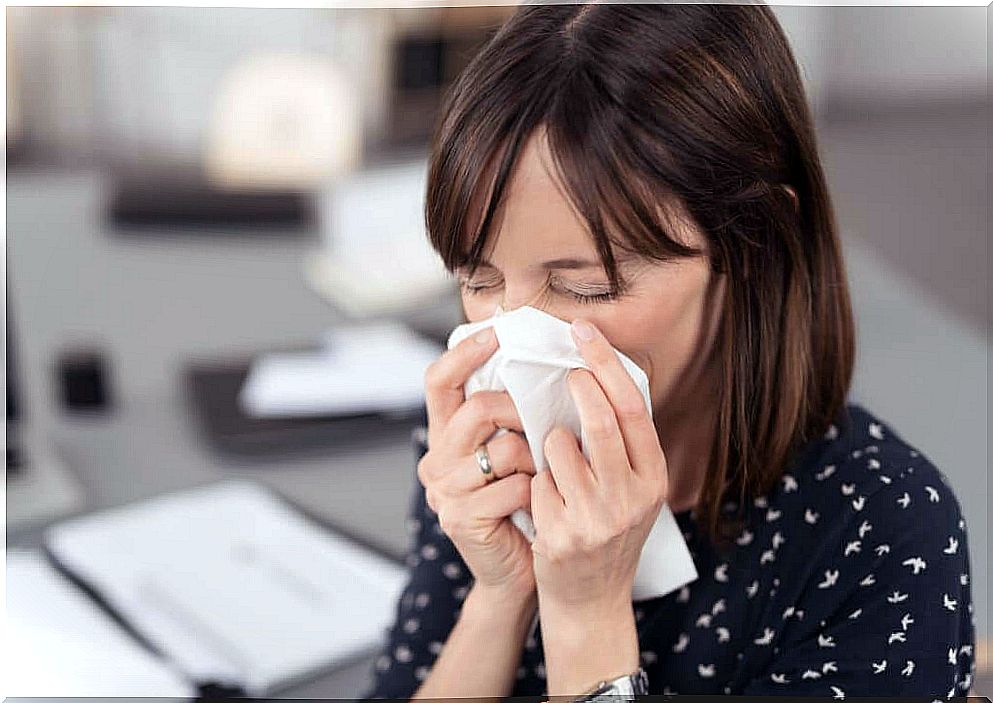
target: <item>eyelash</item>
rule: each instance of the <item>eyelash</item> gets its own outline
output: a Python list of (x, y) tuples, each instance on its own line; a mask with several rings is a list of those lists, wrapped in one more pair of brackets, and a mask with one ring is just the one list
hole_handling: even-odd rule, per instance
[[(604, 303), (614, 301), (620, 298), (620, 294), (613, 291), (595, 294), (581, 294), (566, 290), (559, 291), (567, 295), (582, 304), (589, 304)], [(481, 291), (486, 290), (494, 286), (471, 286), (465, 281), (460, 281), (460, 288), (471, 295), (480, 294)]]

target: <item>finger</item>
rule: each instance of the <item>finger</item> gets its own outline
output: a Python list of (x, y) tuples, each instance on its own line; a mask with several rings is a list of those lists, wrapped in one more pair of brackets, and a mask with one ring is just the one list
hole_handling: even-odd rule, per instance
[(624, 367), (617, 352), (590, 321), (582, 320), (592, 331), (592, 339), (585, 340), (577, 334), (573, 326), (573, 336), (581, 353), (612, 407), (625, 445), (631, 469), (645, 479), (658, 470), (658, 457), (661, 453), (657, 432), (644, 399), (634, 380)]
[(596, 481), (604, 492), (615, 494), (621, 483), (631, 471), (629, 457), (612, 407), (599, 383), (590, 371), (583, 369), (572, 369), (567, 376), (567, 383), (580, 415), (580, 421), (585, 433), (590, 466)]
[(503, 428), (523, 433), (523, 427), (519, 414), (508, 393), (504, 391), (481, 390), (474, 393), (458, 408), (448, 423), (446, 430), (446, 441), (451, 442), (449, 446), (457, 456), (463, 456), (472, 452), (481, 444), (489, 439), (498, 429)]
[(554, 530), (556, 525), (563, 526), (565, 515), (565, 505), (551, 472), (547, 470), (537, 471), (531, 482), (531, 518), (535, 530), (536, 538), (544, 534), (546, 530)]
[[(497, 349), (498, 345), (492, 327), (488, 327), (467, 338), (443, 354), (429, 366), (425, 374), (425, 396), (429, 430), (445, 427), (453, 415), (466, 400), (464, 386), (465, 382), (478, 367)], [(483, 333), (485, 339), (482, 343), (476, 340)], [(429, 437), (429, 445), (433, 444), (433, 438)]]
[(462, 504), (465, 514), (477, 519), (499, 519), (511, 515), (515, 510), (528, 507), (531, 502), (531, 476), (524, 474), (515, 474), (492, 483), (468, 494), (462, 500)]
[(585, 458), (580, 451), (578, 440), (571, 430), (562, 425), (555, 425), (544, 440), (544, 452), (556, 486), (567, 508), (580, 508), (586, 503), (594, 488), (595, 480)]
[[(502, 479), (516, 473), (534, 475), (535, 471), (532, 457), (524, 438), (515, 432), (509, 432), (487, 442), (486, 446), (496, 479)], [(454, 469), (449, 479), (453, 488), (458, 491), (465, 492), (474, 491), (486, 486), (490, 482), (482, 472), (474, 454), (469, 456)]]

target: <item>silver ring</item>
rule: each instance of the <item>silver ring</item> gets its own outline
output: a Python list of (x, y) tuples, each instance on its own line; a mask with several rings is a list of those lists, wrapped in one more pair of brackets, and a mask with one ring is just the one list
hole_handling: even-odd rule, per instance
[(496, 478), (493, 472), (493, 467), (485, 443), (477, 447), (474, 453), (480, 470), (486, 478), (488, 484)]

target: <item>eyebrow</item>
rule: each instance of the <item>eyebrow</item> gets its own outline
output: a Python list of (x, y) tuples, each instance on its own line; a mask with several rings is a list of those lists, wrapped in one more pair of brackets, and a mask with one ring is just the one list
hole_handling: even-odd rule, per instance
[[(533, 267), (548, 270), (564, 269), (577, 270), (592, 268), (601, 268), (602, 264), (599, 260), (594, 260), (569, 257), (565, 258), (558, 258), (546, 261)], [(635, 259), (636, 255), (624, 252), (615, 255), (615, 262), (622, 263)], [(487, 259), (480, 259), (479, 263), (481, 267), (495, 268)]]

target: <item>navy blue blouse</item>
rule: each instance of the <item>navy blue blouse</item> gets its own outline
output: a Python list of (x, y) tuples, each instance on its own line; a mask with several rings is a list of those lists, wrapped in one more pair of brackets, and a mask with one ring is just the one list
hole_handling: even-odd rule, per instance
[[(641, 655), (652, 694), (708, 694), (833, 696), (966, 695), (975, 673), (974, 624), (966, 530), (958, 502), (942, 473), (925, 457), (864, 408), (852, 403), (823, 439), (811, 443), (785, 473), (775, 489), (745, 505), (746, 521), (732, 550), (717, 552), (695, 524), (693, 510), (676, 514), (700, 576), (692, 584), (666, 596), (633, 603)], [(407, 557), (410, 579), (397, 605), (395, 622), (384, 634), (384, 647), (373, 665), (374, 683), (362, 698), (409, 698), (427, 677), (459, 615), (460, 607), (473, 583), (472, 575), (426, 503), (423, 487), (418, 482), (407, 523), (412, 542)], [(526, 638), (512, 696), (545, 696), (546, 684), (540, 622)], [(418, 442), (418, 460), (427, 450)]]

